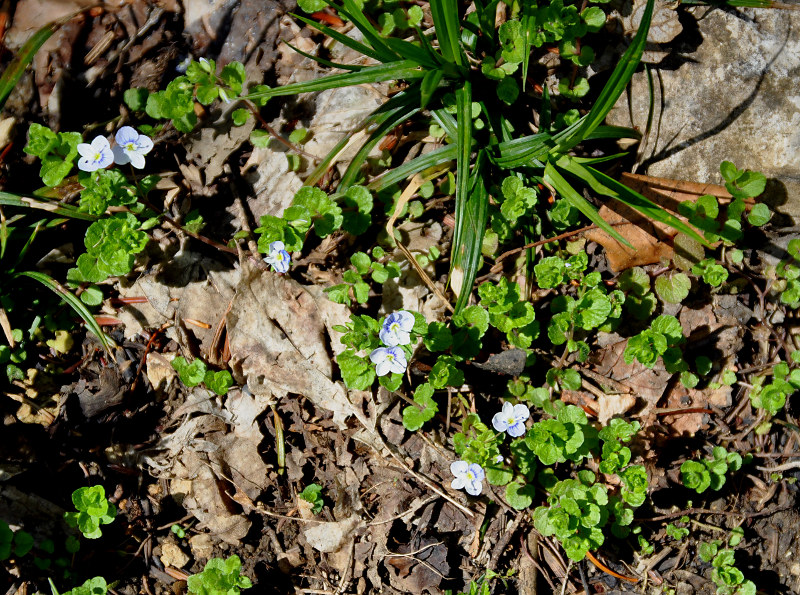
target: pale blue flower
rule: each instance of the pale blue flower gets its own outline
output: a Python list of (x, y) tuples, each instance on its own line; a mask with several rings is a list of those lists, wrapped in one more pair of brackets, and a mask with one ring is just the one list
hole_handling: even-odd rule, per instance
[(133, 128), (129, 126), (124, 126), (117, 131), (115, 136), (116, 144), (113, 149), (114, 162), (119, 165), (123, 165), (129, 163), (136, 169), (142, 169), (145, 164), (145, 160), (144, 156), (151, 151), (154, 145), (152, 140), (145, 135), (140, 134)]
[(78, 162), (78, 166), (80, 170), (88, 172), (93, 172), (111, 165), (114, 160), (113, 152), (107, 139), (102, 136), (97, 136), (90, 144), (84, 143), (77, 144), (77, 150), (81, 157)]
[(484, 471), (480, 465), (474, 463), (469, 464), (465, 461), (460, 460), (452, 463), (450, 467), (451, 472), (455, 477), (451, 484), (452, 489), (465, 489), (468, 494), (475, 496), (479, 495), (482, 490), (482, 482), (485, 477)]
[(289, 270), (291, 262), (291, 256), (285, 249), (285, 244), (281, 241), (275, 241), (270, 244), (268, 253), (264, 260), (267, 264), (271, 265), (276, 272), (281, 273), (285, 273)]
[(402, 345), (406, 345), (410, 343), (410, 333), (414, 326), (415, 320), (414, 315), (407, 311), (399, 311), (388, 316), (383, 324), (379, 334), (379, 338), (386, 346), (391, 347)]
[(513, 405), (509, 402), (505, 402), (501, 411), (494, 415), (492, 419), (492, 424), (495, 430), (499, 432), (507, 432), (510, 437), (521, 437), (526, 431), (525, 422), (530, 416), (530, 411), (525, 405), (521, 404)]
[(376, 364), (376, 375), (383, 376), (391, 372), (401, 374), (405, 372), (407, 365), (407, 359), (404, 351), (399, 347), (381, 347), (372, 351), (370, 355), (370, 360)]

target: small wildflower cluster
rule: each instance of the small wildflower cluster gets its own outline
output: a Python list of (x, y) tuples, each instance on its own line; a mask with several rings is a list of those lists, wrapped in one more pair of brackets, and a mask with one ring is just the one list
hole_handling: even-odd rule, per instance
[(264, 260), (267, 264), (271, 265), (276, 272), (281, 273), (285, 273), (289, 270), (291, 262), (291, 256), (285, 249), (285, 244), (281, 241), (272, 241), (269, 246), (269, 251)]
[(106, 137), (100, 135), (94, 138), (91, 143), (81, 143), (77, 145), (77, 151), (81, 156), (78, 162), (79, 169), (88, 172), (93, 172), (107, 167), (114, 163), (121, 165), (129, 163), (135, 168), (142, 169), (145, 164), (145, 155), (151, 151), (154, 145), (152, 140), (145, 135), (140, 134), (133, 128), (129, 126), (124, 126), (117, 131), (115, 138), (116, 145), (112, 148)]
[(415, 323), (414, 315), (407, 311), (399, 311), (388, 316), (385, 321), (379, 333), (379, 338), (386, 347), (380, 347), (372, 351), (369, 359), (376, 364), (376, 375), (381, 376), (391, 373), (397, 373), (401, 374), (405, 371), (408, 364), (407, 357), (401, 346), (408, 345), (411, 341), (410, 335)]
[[(506, 433), (513, 438), (517, 438), (525, 434), (526, 430), (525, 422), (530, 416), (529, 408), (522, 404), (513, 405), (506, 401), (500, 411), (493, 416), (492, 425), (496, 431)], [(485, 472), (481, 465), (462, 460), (452, 462), (450, 469), (455, 478), (450, 485), (454, 489), (464, 489), (469, 495), (478, 496), (482, 490), (482, 482), (485, 477)], [(495, 464), (501, 464), (504, 458), (498, 454), (491, 462)]]

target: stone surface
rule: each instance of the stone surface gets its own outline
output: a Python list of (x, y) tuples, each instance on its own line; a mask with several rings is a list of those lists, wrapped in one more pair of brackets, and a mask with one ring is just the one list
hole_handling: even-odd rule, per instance
[[(655, 85), (655, 113), (653, 129), (641, 146), (639, 173), (709, 183), (720, 183), (719, 165), (722, 160), (732, 161), (737, 167), (761, 171), (770, 179), (765, 200), (796, 220), (800, 219), (800, 45), (800, 12), (774, 9), (713, 9), (697, 7), (690, 9), (687, 21), (698, 20), (676, 41), (676, 54), (653, 70)], [(611, 124), (631, 126), (631, 112), (634, 125), (644, 132), (646, 127), (649, 99), (646, 75), (642, 71), (633, 78), (631, 98), (624, 94), (608, 118)]]

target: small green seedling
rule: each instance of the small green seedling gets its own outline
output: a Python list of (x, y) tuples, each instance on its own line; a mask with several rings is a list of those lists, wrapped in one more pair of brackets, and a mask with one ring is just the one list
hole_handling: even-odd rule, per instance
[(100, 525), (111, 523), (117, 514), (117, 508), (106, 499), (103, 486), (96, 486), (79, 488), (72, 493), (72, 500), (78, 512), (65, 513), (65, 520), (70, 526), (77, 527), (86, 538), (95, 539), (102, 536)]
[(173, 368), (178, 372), (181, 382), (188, 387), (193, 387), (198, 385), (203, 382), (208, 389), (221, 396), (226, 395), (229, 389), (233, 384), (233, 380), (229, 371), (225, 370), (214, 371), (208, 370), (206, 365), (201, 359), (195, 359), (190, 363), (183, 357), (179, 356), (174, 358), (171, 363)]
[(74, 588), (69, 591), (59, 594), (52, 580), (48, 579), (50, 584), (52, 595), (104, 595), (108, 592), (109, 586), (103, 577), (94, 577), (84, 582), (83, 585)]
[(322, 487), (316, 483), (312, 483), (305, 488), (299, 495), (299, 497), (312, 505), (311, 512), (316, 515), (322, 510), (324, 503), (322, 495), (321, 496)]
[(218, 558), (214, 558), (208, 561), (203, 571), (199, 574), (188, 577), (187, 584), (189, 592), (199, 595), (238, 595), (240, 590), (252, 587), (252, 582), (248, 577), (240, 575), (241, 561), (238, 556), (234, 555), (225, 560)]
[(171, 532), (175, 534), (179, 539), (181, 539), (185, 538), (186, 534), (186, 532), (184, 528), (177, 524), (173, 524), (170, 528)]
[(15, 532), (11, 530), (8, 524), (0, 519), (0, 561), (9, 559), (12, 555), (18, 558), (27, 554), (33, 548), (33, 539), (31, 535), (25, 531), (19, 530)]
[(702, 493), (709, 487), (717, 492), (725, 485), (727, 471), (738, 471), (744, 462), (741, 456), (735, 452), (727, 452), (722, 446), (713, 448), (712, 454), (713, 458), (699, 461), (687, 460), (681, 466), (681, 479), (684, 485), (698, 493)]

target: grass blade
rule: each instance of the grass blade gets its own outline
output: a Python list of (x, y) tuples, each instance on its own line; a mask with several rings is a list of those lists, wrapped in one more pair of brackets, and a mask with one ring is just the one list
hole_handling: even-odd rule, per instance
[(431, 0), (429, 4), (441, 52), (446, 61), (453, 63), (462, 67), (464, 63), (464, 56), (460, 44), (460, 29), (458, 15), (458, 4), (456, 0)]
[(389, 187), (417, 173), (427, 169), (456, 159), (457, 153), (457, 148), (455, 144), (448, 144), (418, 157), (382, 174), (371, 181), (367, 186), (371, 190), (376, 192)]
[(587, 138), (602, 122), (615, 104), (624, 90), (640, 62), (646, 43), (654, 6), (654, 0), (648, 0), (639, 28), (629, 47), (623, 55), (588, 114), (580, 121), (580, 125), (567, 136), (559, 141), (556, 151), (564, 153)]
[[(485, 190), (481, 191), (482, 180), (476, 181), (470, 174), (470, 160), (472, 145), (472, 120), (471, 116), (472, 94), (471, 82), (467, 80), (456, 91), (457, 124), (456, 159), (457, 169), (455, 207), (455, 225), (452, 248), (450, 277), (452, 282), (454, 278), (461, 286), (456, 289), (458, 296), (455, 313), (459, 312), (465, 305), (475, 277), (477, 263), (480, 259), (480, 251), (484, 228), (479, 226), (482, 216), (484, 226), (488, 205), (488, 195)], [(484, 200), (487, 204), (475, 204), (479, 200)], [(482, 150), (479, 154), (482, 163), (484, 154)], [(475, 171), (479, 171), (477, 160)]]
[(0, 191), (0, 205), (31, 209), (35, 209), (47, 211), (54, 214), (71, 218), (92, 221), (96, 220), (98, 217), (85, 212), (81, 212), (77, 208), (67, 205), (42, 201), (30, 197), (26, 197)]
[(689, 236), (704, 245), (708, 245), (707, 241), (692, 227), (668, 211), (609, 176), (589, 166), (584, 166), (568, 157), (558, 160), (557, 165), (580, 179), (592, 188), (595, 192), (619, 201), (642, 214), (649, 219), (662, 223), (676, 230)]
[(609, 224), (600, 216), (596, 208), (591, 204), (582, 196), (562, 177), (551, 163), (547, 163), (545, 169), (544, 180), (554, 188), (558, 194), (585, 215), (589, 220), (625, 246), (632, 248), (634, 247), (624, 238)]
[(336, 63), (320, 57), (312, 55), (303, 51), (286, 41), (282, 41), (288, 46), (297, 53), (322, 65), (331, 68), (347, 70), (356, 72), (361, 70), (367, 66), (362, 65), (351, 65)]
[[(29, 64), (32, 62), (34, 56), (44, 43), (66, 22), (63, 18), (41, 28), (28, 39), (22, 47), (19, 53), (11, 62), (0, 77), (0, 109), (2, 109), (8, 97), (13, 90)], [(75, 15), (70, 15), (70, 19)]]
[(436, 91), (443, 76), (443, 71), (439, 69), (429, 70), (423, 78), (421, 83), (419, 104), (421, 109), (425, 109)]
[(326, 76), (310, 81), (278, 87), (259, 92), (246, 95), (245, 99), (265, 99), (273, 97), (320, 91), (341, 87), (403, 79), (407, 80), (421, 78), (425, 75), (425, 71), (419, 68), (414, 61), (403, 60), (364, 68), (360, 71)]
[(349, 48), (359, 53), (374, 59), (375, 61), (381, 62), (380, 54), (368, 46), (357, 41), (348, 36), (341, 33), (325, 25), (297, 14), (292, 13), (292, 17), (301, 21), (311, 27), (314, 28)]
[(451, 272), (451, 285), (457, 292), (457, 298), (453, 313), (458, 313), (467, 305), (478, 270), (481, 264), (481, 251), (488, 215), (488, 207), (489, 199), (486, 183), (488, 176), (484, 170), (485, 156), (485, 150), (480, 150), (476, 158), (475, 166), (470, 177), (470, 186), (469, 193), (462, 210), (460, 219), (457, 219), (457, 228), (459, 220), (462, 231), (460, 244), (453, 243), (452, 260), (455, 264)]
[(385, 135), (420, 111), (419, 102), (419, 92), (406, 94), (407, 100), (404, 104), (393, 110), (372, 133), (353, 158), (347, 168), (338, 186), (339, 192), (345, 192), (356, 180), (360, 172), (361, 167), (369, 154), (374, 147)]
[(112, 357), (111, 348), (116, 346), (114, 342), (103, 331), (92, 315), (83, 303), (73, 294), (49, 276), (43, 273), (36, 271), (24, 271), (16, 274), (16, 276), (23, 276), (31, 278), (40, 283), (55, 293), (68, 305), (73, 309), (84, 322), (89, 330), (97, 336), (107, 353)]
[(391, 62), (403, 57), (392, 50), (385, 40), (364, 15), (363, 9), (358, 6), (353, 0), (342, 0), (343, 7), (336, 6), (330, 0), (326, 0), (341, 13), (353, 22), (379, 56), (379, 60), (383, 62)]

